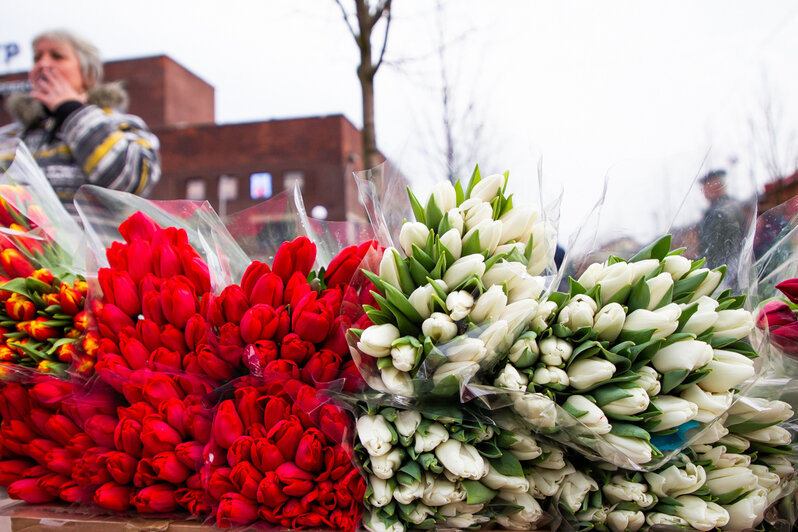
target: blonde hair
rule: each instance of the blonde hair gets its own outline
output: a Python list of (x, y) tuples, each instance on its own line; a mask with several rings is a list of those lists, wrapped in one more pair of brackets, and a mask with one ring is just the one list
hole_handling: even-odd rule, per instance
[(32, 43), (34, 48), (39, 41), (46, 39), (58, 42), (65, 42), (70, 44), (75, 52), (80, 66), (82, 78), (86, 88), (90, 88), (101, 82), (103, 77), (103, 67), (98, 48), (85, 39), (67, 30), (61, 29), (45, 31), (34, 38)]

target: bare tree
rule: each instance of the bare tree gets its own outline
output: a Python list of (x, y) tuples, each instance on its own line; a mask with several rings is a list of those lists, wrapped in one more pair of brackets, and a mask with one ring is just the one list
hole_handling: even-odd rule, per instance
[(798, 167), (798, 132), (784, 123), (784, 109), (775, 98), (766, 74), (763, 74), (763, 95), (761, 99), (760, 115), (749, 117), (749, 126), (751, 147), (753, 158), (766, 172), (768, 181), (774, 181), (792, 174)]
[[(366, 169), (379, 165), (382, 159), (376, 144), (376, 135), (374, 115), (374, 80), (377, 72), (382, 63), (386, 49), (391, 20), (391, 6), (392, 0), (354, 0), (355, 14), (350, 13), (343, 4), (341, 0), (335, 0), (342, 12), (346, 23), (360, 51), (360, 63), (357, 69), (357, 73), (362, 90), (363, 125), (361, 134), (362, 140), (362, 155)], [(371, 40), (375, 33), (375, 27), (381, 19), (385, 19), (383, 38), (376, 61), (374, 59), (373, 49)]]

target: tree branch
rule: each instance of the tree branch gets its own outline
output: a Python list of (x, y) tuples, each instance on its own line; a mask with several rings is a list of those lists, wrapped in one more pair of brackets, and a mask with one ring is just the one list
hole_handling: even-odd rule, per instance
[(392, 0), (387, 0), (384, 5), (382, 10), (380, 12), (380, 16), (384, 10), (387, 10), (386, 21), (386, 26), (384, 34), (384, 37), (379, 57), (377, 62), (374, 66), (374, 71), (375, 73), (382, 63), (387, 46), (387, 43), (390, 25), (392, 19), (391, 4)]
[(359, 38), (351, 24), (349, 20), (348, 15), (345, 8), (340, 0), (335, 0), (336, 4), (338, 5), (342, 12), (344, 20), (351, 34), (357, 43), (359, 42)]

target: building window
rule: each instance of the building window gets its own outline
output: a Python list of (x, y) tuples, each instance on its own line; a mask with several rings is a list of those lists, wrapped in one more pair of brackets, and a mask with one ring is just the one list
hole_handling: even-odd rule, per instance
[(234, 176), (221, 175), (219, 179), (218, 186), (218, 196), (220, 201), (235, 201), (238, 197), (238, 179)]
[(273, 195), (272, 180), (272, 175), (267, 172), (262, 172), (260, 173), (254, 173), (250, 175), (250, 197), (253, 199), (264, 199), (269, 198)]
[(185, 197), (189, 200), (197, 200), (201, 201), (206, 199), (206, 181), (200, 177), (187, 180), (186, 185), (186, 192)]
[(283, 181), (283, 187), (285, 191), (295, 186), (299, 187), (300, 190), (303, 190), (305, 181), (304, 177), (304, 173), (301, 171), (289, 171), (284, 174)]

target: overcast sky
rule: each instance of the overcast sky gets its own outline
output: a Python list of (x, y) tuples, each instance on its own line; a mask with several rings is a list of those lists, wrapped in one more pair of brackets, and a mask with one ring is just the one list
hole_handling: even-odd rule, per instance
[[(482, 130), (481, 145), (468, 164), (480, 162), (485, 173), (510, 171), (517, 194), (537, 202), (537, 174), (541, 162), (546, 198), (564, 192), (561, 216), (562, 241), (575, 232), (601, 192), (605, 176), (611, 177), (602, 230), (630, 230), (641, 240), (667, 228), (697, 174), (710, 167), (729, 167), (737, 197), (748, 196), (767, 179), (754, 160), (749, 122), (763, 118), (762, 103), (768, 96), (775, 107), (783, 158), (795, 160), (798, 125), (798, 76), (794, 58), (798, 45), (798, 4), (791, 1), (745, 2), (594, 2), (456, 1), (394, 0), (394, 17), (388, 43), (388, 63), (379, 71), (376, 84), (377, 144), (420, 187), (444, 178), (441, 167), (431, 156), (441, 144), (440, 43), (444, 43), (445, 66), (460, 119), (458, 133), (466, 142), (474, 129)], [(105, 60), (167, 54), (215, 87), (218, 123), (342, 113), (358, 126), (361, 122), (360, 95), (356, 74), (358, 53), (334, 0), (280, 1), (142, 0), (124, 5), (102, 1), (41, 0), (34, 2), (7, 2), (0, 24), (0, 43), (18, 42), (22, 54), (0, 66), (0, 72), (27, 70), (31, 63), (30, 39), (40, 31), (56, 27), (71, 28), (99, 45)], [(695, 189), (686, 200), (680, 221), (696, 220), (705, 204)]]

